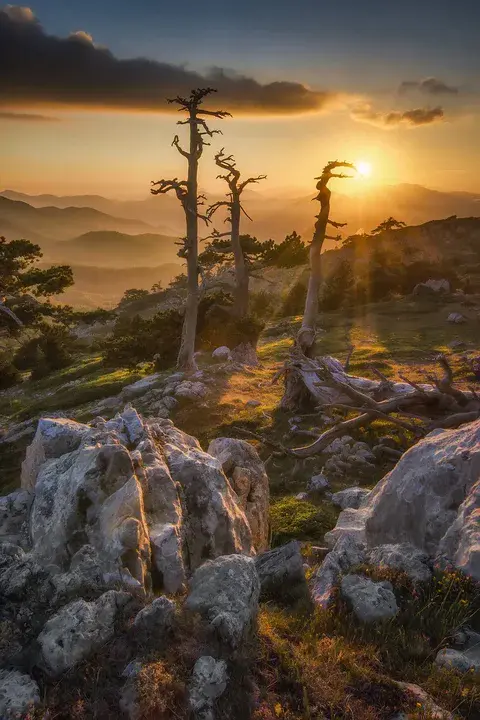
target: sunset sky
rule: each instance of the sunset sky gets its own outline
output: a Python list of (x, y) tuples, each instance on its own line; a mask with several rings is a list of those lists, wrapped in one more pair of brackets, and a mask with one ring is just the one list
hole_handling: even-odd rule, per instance
[(0, 187), (35, 193), (98, 193), (109, 196), (142, 196), (148, 193), (150, 180), (184, 174), (184, 161), (170, 145), (177, 117), (167, 107), (165, 97), (207, 84), (219, 88), (213, 105), (231, 111), (234, 117), (211, 125), (224, 131), (223, 137), (215, 137), (201, 171), (201, 184), (215, 190), (213, 150), (222, 146), (236, 155), (239, 167), (249, 174), (268, 173), (265, 189), (286, 188), (304, 194), (327, 161), (336, 158), (371, 163), (372, 177), (350, 184), (353, 191), (362, 183), (416, 183), (438, 189), (480, 192), (480, 3), (476, 0), (363, 0), (338, 0), (328, 3), (321, 0), (244, 0), (240, 3), (216, 0), (172, 2), (161, 0), (35, 0), (29, 8), (5, 5), (0, 13), (0, 136), (1, 148)]

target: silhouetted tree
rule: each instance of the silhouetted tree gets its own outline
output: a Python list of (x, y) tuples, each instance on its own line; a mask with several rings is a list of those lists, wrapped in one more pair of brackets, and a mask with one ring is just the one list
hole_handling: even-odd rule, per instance
[(242, 212), (251, 220), (242, 205), (241, 200), (242, 193), (247, 186), (266, 179), (266, 175), (261, 175), (241, 181), (241, 174), (232, 155), (226, 156), (223, 147), (215, 156), (216, 165), (227, 172), (216, 177), (225, 181), (230, 189), (227, 195), (227, 200), (216, 202), (207, 209), (207, 216), (210, 220), (218, 210), (224, 206), (227, 210), (227, 221), (231, 227), (229, 232), (215, 234), (216, 240), (229, 235), (234, 260), (235, 274), (235, 296), (234, 311), (237, 317), (242, 318), (246, 316), (248, 312), (249, 273), (240, 237), (240, 225)]
[(297, 337), (297, 343), (305, 355), (311, 356), (314, 346), (316, 330), (316, 322), (319, 306), (319, 292), (321, 281), (321, 255), (324, 239), (331, 239), (340, 240), (340, 236), (327, 236), (327, 228), (329, 224), (337, 229), (346, 225), (346, 223), (339, 223), (329, 219), (331, 190), (327, 187), (329, 182), (332, 178), (347, 178), (352, 177), (341, 173), (333, 173), (335, 169), (341, 167), (355, 169), (354, 164), (344, 161), (334, 161), (328, 163), (324, 168), (321, 176), (317, 178), (318, 182), (316, 187), (319, 192), (314, 199), (320, 202), (320, 211), (317, 217), (309, 253), (310, 263), (310, 274), (302, 324)]
[[(41, 269), (35, 265), (43, 257), (40, 247), (25, 239), (13, 240), (8, 242), (4, 237), (0, 237), (0, 313), (7, 316), (18, 325), (23, 325), (16, 307), (21, 306), (23, 299), (33, 296), (41, 298), (45, 298), (62, 293), (65, 289), (73, 284), (73, 273), (71, 267), (64, 265)], [(35, 305), (41, 310), (41, 304), (35, 301)], [(13, 305), (15, 312), (8, 305)]]
[(201, 107), (206, 97), (216, 90), (212, 88), (199, 88), (192, 91), (188, 98), (178, 96), (167, 101), (179, 105), (179, 111), (187, 112), (188, 118), (177, 123), (189, 126), (190, 142), (188, 151), (181, 147), (178, 135), (174, 137), (173, 144), (188, 163), (188, 171), (187, 180), (165, 179), (152, 183), (151, 193), (156, 195), (174, 191), (184, 210), (186, 222), (186, 235), (182, 242), (183, 246), (178, 255), (185, 258), (187, 262), (188, 292), (180, 348), (176, 365), (183, 370), (196, 370), (194, 355), (199, 296), (198, 279), (198, 220), (200, 216), (207, 223), (209, 218), (198, 213), (198, 207), (206, 199), (198, 194), (198, 164), (205, 145), (210, 144), (204, 140), (220, 130), (210, 130), (205, 119), (211, 117), (222, 119), (231, 114), (220, 110), (208, 110)]
[(371, 232), (372, 235), (376, 235), (386, 231), (390, 231), (394, 229), (399, 229), (403, 227), (406, 227), (406, 223), (402, 221), (397, 221), (395, 218), (391, 217), (381, 223), (375, 228)]

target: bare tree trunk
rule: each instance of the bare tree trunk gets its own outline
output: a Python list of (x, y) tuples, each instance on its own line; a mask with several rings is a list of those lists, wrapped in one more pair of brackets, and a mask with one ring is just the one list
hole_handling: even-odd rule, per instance
[[(188, 152), (181, 147), (178, 135), (174, 137), (173, 144), (188, 163), (188, 179), (180, 181), (176, 178), (172, 180), (162, 180), (152, 183), (152, 195), (163, 194), (174, 190), (184, 210), (186, 221), (186, 233), (183, 249), (177, 254), (187, 260), (187, 298), (179, 353), (177, 359), (177, 368), (186, 371), (196, 371), (196, 364), (194, 355), (197, 323), (199, 296), (198, 276), (199, 272), (198, 261), (198, 208), (199, 204), (198, 187), (198, 163), (206, 143), (203, 138), (219, 131), (209, 129), (205, 117), (213, 117), (220, 119), (230, 115), (228, 112), (207, 110), (200, 107), (207, 96), (216, 90), (210, 88), (200, 88), (191, 92), (189, 98), (178, 96), (167, 101), (179, 105), (180, 109), (188, 113), (188, 119), (177, 123), (189, 126), (190, 140)], [(204, 221), (208, 222), (207, 216), (201, 216)]]
[(231, 243), (234, 257), (235, 273), (235, 303), (234, 310), (237, 317), (242, 318), (246, 316), (248, 312), (249, 290), (249, 276), (240, 240), (240, 217), (241, 213), (240, 198), (237, 192), (232, 198), (231, 213)]
[[(304, 314), (301, 326), (296, 339), (296, 345), (307, 358), (314, 357), (316, 333), (316, 325), (319, 308), (319, 294), (322, 278), (322, 262), (321, 253), (325, 239), (330, 237), (327, 233), (328, 223), (337, 228), (342, 224), (329, 220), (331, 192), (328, 187), (329, 180), (334, 177), (341, 178), (348, 176), (331, 172), (338, 167), (355, 168), (351, 163), (335, 161), (327, 164), (322, 173), (317, 184), (318, 195), (314, 199), (320, 202), (320, 211), (317, 217), (309, 253), (310, 271)], [(281, 404), (282, 408), (290, 410), (307, 410), (311, 408), (313, 400), (304, 383), (299, 373), (294, 370), (289, 370), (285, 375), (285, 391)]]

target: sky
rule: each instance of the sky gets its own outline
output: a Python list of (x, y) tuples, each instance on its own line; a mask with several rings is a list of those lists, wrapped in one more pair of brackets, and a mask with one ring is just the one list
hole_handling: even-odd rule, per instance
[(372, 173), (349, 184), (352, 192), (372, 184), (415, 183), (442, 190), (480, 191), (480, 43), (480, 3), (476, 0), (369, 0), (338, 0), (328, 3), (323, 0), (245, 0), (241, 3), (216, 0), (172, 2), (157, 0), (35, 0), (27, 7), (4, 5), (0, 10), (0, 140), (1, 148), (0, 187), (35, 193), (49, 192), (59, 194), (97, 193), (113, 197), (140, 197), (148, 194), (151, 179), (183, 176), (185, 161), (170, 144), (176, 131), (185, 139), (185, 128), (176, 128), (177, 118), (164, 98), (207, 85), (219, 88), (212, 107), (230, 110), (234, 117), (210, 123), (224, 135), (215, 135), (201, 162), (200, 181), (203, 188), (218, 189), (212, 154), (223, 146), (235, 155), (239, 169), (247, 175), (268, 174), (262, 188), (271, 193), (282, 187), (301, 194), (309, 190), (327, 161), (337, 158), (363, 163)]

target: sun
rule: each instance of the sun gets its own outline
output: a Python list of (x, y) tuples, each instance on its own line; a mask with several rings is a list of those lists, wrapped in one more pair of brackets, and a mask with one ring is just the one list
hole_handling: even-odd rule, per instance
[(372, 167), (370, 163), (366, 161), (359, 161), (355, 164), (359, 175), (363, 177), (368, 177), (371, 175), (372, 171)]

